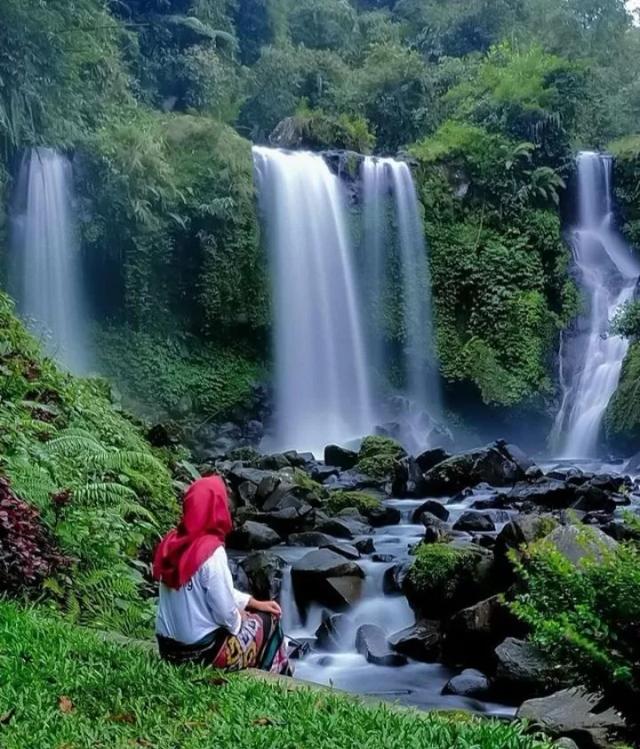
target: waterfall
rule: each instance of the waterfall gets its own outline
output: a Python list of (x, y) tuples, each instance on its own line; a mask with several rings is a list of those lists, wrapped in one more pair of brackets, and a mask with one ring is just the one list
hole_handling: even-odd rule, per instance
[(274, 439), (276, 448), (318, 451), (328, 442), (344, 443), (371, 432), (374, 422), (369, 380), (370, 368), (362, 327), (360, 301), (353, 267), (352, 250), (347, 226), (346, 199), (340, 179), (333, 174), (321, 156), (306, 152), (288, 152), (256, 146), (253, 150), (258, 189), (271, 257), (274, 295), (274, 324), (276, 371), (276, 419)]
[(415, 407), (425, 410), (434, 417), (440, 411), (440, 389), (432, 333), (432, 305), (426, 243), (417, 195), (410, 169), (406, 163), (388, 158), (366, 157), (363, 163), (362, 172), (364, 212), (364, 238), (369, 310), (375, 326), (372, 349), (376, 352), (375, 362), (382, 372), (386, 367), (380, 330), (384, 323), (385, 307), (396, 296), (401, 299), (401, 328), (404, 339), (402, 368), (406, 394)]
[(36, 334), (43, 339), (47, 352), (74, 373), (85, 373), (88, 369), (88, 357), (85, 325), (87, 317), (82, 284), (79, 251), (73, 223), (71, 186), (72, 182), (71, 164), (65, 156), (49, 148), (35, 148), (26, 153), (21, 163), (12, 213), (11, 230), (12, 262), (10, 284), (21, 315)]
[(628, 342), (621, 337), (608, 334), (610, 321), (621, 306), (633, 298), (640, 271), (640, 266), (615, 229), (612, 194), (612, 159), (606, 155), (590, 152), (579, 153), (577, 164), (578, 180), (577, 190), (578, 218), (571, 244), (579, 281), (585, 297), (587, 310), (570, 336), (564, 336), (561, 348), (561, 382), (563, 398), (551, 438), (564, 458), (586, 458), (596, 456), (601, 427), (607, 407), (618, 386), (622, 365), (628, 350)]

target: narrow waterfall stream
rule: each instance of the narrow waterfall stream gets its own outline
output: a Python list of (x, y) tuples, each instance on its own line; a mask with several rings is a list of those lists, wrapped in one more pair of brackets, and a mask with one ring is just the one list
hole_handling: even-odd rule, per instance
[[(385, 358), (382, 349), (380, 327), (385, 314), (385, 305), (393, 301), (388, 297), (396, 292), (401, 300), (403, 336), (403, 365), (406, 396), (418, 410), (425, 410), (432, 416), (438, 416), (440, 409), (440, 390), (432, 331), (432, 305), (426, 244), (416, 191), (410, 169), (405, 162), (389, 158), (366, 157), (363, 162), (361, 175), (363, 184), (365, 261), (369, 283), (367, 287), (369, 307), (378, 328), (374, 335), (377, 365), (381, 371), (385, 370)], [(392, 289), (388, 280), (396, 275), (399, 279), (399, 289)]]
[(633, 298), (640, 273), (640, 266), (616, 231), (612, 203), (612, 162), (609, 156), (592, 152), (583, 152), (578, 155), (578, 223), (573, 233), (572, 249), (587, 307), (584, 317), (579, 320), (574, 333), (564, 337), (561, 346), (561, 381), (563, 396), (552, 435), (557, 454), (564, 459), (590, 458), (596, 456), (602, 424), (607, 407), (618, 385), (623, 362), (628, 350), (628, 340), (609, 334), (609, 323), (622, 305)]
[(371, 432), (374, 422), (370, 383), (370, 369), (362, 326), (360, 297), (354, 270), (346, 214), (346, 197), (340, 179), (332, 173), (321, 156), (306, 152), (288, 152), (255, 146), (254, 157), (258, 187), (273, 269), (276, 373), (276, 425), (273, 439), (276, 449), (317, 450), (328, 442), (344, 443)]
[[(346, 613), (350, 625), (341, 631), (339, 649), (333, 653), (315, 649), (295, 663), (296, 678), (333, 687), (354, 693), (378, 697), (424, 708), (464, 709), (490, 714), (513, 715), (512, 708), (471, 698), (441, 694), (443, 687), (456, 672), (440, 663), (427, 663), (411, 660), (404, 666), (387, 666), (370, 664), (356, 649), (356, 634), (359, 627), (366, 624), (377, 625), (389, 636), (415, 623), (415, 616), (403, 594), (385, 592), (385, 576), (395, 564), (411, 561), (410, 549), (424, 537), (424, 526), (411, 521), (415, 510), (423, 503), (424, 499), (388, 499), (385, 505), (398, 509), (402, 516), (401, 524), (376, 528), (373, 537), (376, 554), (363, 556), (358, 562), (365, 575), (361, 601)], [(280, 598), (283, 609), (283, 625), (288, 636), (312, 642), (327, 610), (319, 604), (312, 604), (306, 612), (298, 611), (289, 568), (285, 572)], [(447, 503), (451, 524), (477, 500), (491, 495), (491, 490), (478, 490), (466, 498)], [(280, 546), (272, 550), (290, 564), (314, 550), (308, 547)], [(489, 511), (494, 520), (497, 534), (509, 519), (510, 513), (501, 510)]]
[(12, 268), (10, 282), (20, 313), (36, 335), (42, 338), (48, 352), (61, 364), (75, 373), (87, 373), (90, 364), (87, 341), (87, 308), (81, 276), (79, 248), (75, 233), (72, 208), (72, 166), (65, 156), (49, 148), (34, 148), (23, 157), (18, 178), (11, 219)]

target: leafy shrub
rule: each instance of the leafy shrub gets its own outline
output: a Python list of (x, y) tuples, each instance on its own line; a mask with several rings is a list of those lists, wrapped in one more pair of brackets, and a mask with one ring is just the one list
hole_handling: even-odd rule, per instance
[(331, 513), (337, 513), (341, 510), (347, 508), (357, 508), (361, 514), (365, 516), (371, 511), (379, 508), (381, 504), (379, 499), (363, 492), (353, 491), (331, 491), (329, 497), (327, 507)]
[(162, 530), (174, 522), (178, 507), (167, 465), (169, 455), (160, 451), (154, 453), (144, 439), (139, 428), (111, 405), (103, 381), (82, 381), (60, 372), (52, 361), (42, 356), (38, 347), (13, 314), (9, 299), (0, 293), (0, 444), (1, 466), (19, 497), (38, 510), (42, 521), (64, 553), (74, 558), (74, 564), (63, 574), (46, 580), (52, 606), (57, 605), (71, 618), (86, 624), (106, 626), (133, 634), (149, 633), (153, 612), (143, 563)]
[(391, 475), (395, 462), (405, 454), (404, 449), (393, 439), (380, 436), (368, 436), (363, 441), (358, 456), (358, 461), (355, 469), (366, 475), (378, 479), (384, 479)]
[(0, 591), (19, 594), (33, 588), (37, 590), (44, 580), (69, 562), (57, 551), (49, 534), (40, 521), (38, 512), (14, 495), (7, 480), (0, 476)]
[(204, 414), (211, 418), (220, 418), (234, 409), (247, 404), (250, 400), (252, 385), (262, 372), (259, 364), (242, 350), (219, 344), (205, 343), (191, 337), (163, 336), (145, 332), (139, 332), (127, 327), (121, 328), (112, 327), (98, 331), (99, 349), (101, 353), (101, 367), (116, 383), (130, 407), (159, 419), (167, 415)]
[(576, 566), (546, 541), (542, 540), (530, 546), (522, 559), (515, 561), (520, 580), (520, 589), (512, 608), (517, 615), (531, 627), (533, 640), (554, 662), (559, 664), (579, 683), (585, 683), (595, 691), (600, 692), (634, 724), (638, 721), (637, 707), (640, 690), (640, 550), (634, 545), (620, 545), (613, 550), (602, 550), (598, 559), (586, 557)]

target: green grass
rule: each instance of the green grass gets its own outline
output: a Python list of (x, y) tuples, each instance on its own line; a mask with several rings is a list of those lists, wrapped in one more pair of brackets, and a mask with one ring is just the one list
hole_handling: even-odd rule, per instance
[(178, 669), (161, 662), (148, 652), (101, 641), (95, 634), (11, 604), (0, 604), (0, 745), (5, 749), (101, 749), (130, 749), (135, 746), (162, 749), (358, 749), (544, 749), (550, 745), (523, 733), (523, 726), (473, 718), (463, 720), (442, 714), (418, 715), (362, 705), (352, 698), (304, 689), (294, 690), (249, 678), (223, 677), (208, 669), (185, 667)]

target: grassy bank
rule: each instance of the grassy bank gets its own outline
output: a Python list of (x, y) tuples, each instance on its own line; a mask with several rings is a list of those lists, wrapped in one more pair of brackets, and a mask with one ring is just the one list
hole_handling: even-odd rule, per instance
[(11, 604), (0, 604), (0, 743), (4, 749), (63, 749), (153, 747), (157, 749), (243, 749), (275, 747), (282, 749), (351, 749), (355, 746), (361, 749), (449, 749), (453, 747), (481, 749), (544, 749), (549, 745), (523, 735), (521, 726), (480, 719), (397, 713), (383, 707), (364, 707), (351, 698), (306, 690), (292, 690), (246, 678), (223, 678), (210, 670), (195, 668), (176, 669), (156, 660), (151, 654), (100, 641), (93, 633)]

